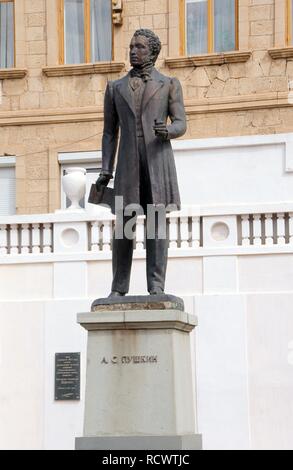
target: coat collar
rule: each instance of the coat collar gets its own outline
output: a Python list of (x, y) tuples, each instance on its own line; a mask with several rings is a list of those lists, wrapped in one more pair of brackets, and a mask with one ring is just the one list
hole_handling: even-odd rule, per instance
[(151, 74), (151, 78), (152, 79), (147, 82), (143, 97), (142, 104), (142, 111), (143, 113), (146, 108), (146, 107), (151, 99), (155, 94), (164, 84), (163, 76), (154, 68)]
[[(151, 74), (151, 79), (147, 81), (142, 102), (142, 114), (151, 99), (159, 89), (163, 86), (164, 82), (164, 77), (154, 68)], [(118, 90), (121, 95), (124, 99), (133, 113), (135, 114), (135, 109), (133, 95), (130, 89), (129, 84), (130, 72), (124, 77), (122, 78), (118, 86)]]

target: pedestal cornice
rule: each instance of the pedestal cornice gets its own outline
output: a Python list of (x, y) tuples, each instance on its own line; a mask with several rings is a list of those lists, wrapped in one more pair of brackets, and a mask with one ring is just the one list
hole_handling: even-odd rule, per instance
[(84, 328), (89, 331), (100, 330), (125, 330), (134, 329), (138, 330), (157, 329), (170, 329), (179, 330), (185, 332), (189, 332), (193, 330), (197, 324), (197, 317), (178, 310), (148, 310), (150, 311), (136, 310), (128, 311), (116, 311), (83, 313), (77, 314), (77, 322)]

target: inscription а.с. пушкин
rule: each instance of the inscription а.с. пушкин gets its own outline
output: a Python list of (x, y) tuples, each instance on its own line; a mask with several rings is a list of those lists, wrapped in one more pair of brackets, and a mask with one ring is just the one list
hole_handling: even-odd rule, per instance
[(117, 356), (113, 356), (110, 358), (103, 357), (101, 361), (101, 364), (121, 364), (125, 365), (132, 364), (154, 364), (158, 363), (158, 359), (156, 355), (146, 356), (148, 355), (144, 356), (123, 356), (119, 357)]

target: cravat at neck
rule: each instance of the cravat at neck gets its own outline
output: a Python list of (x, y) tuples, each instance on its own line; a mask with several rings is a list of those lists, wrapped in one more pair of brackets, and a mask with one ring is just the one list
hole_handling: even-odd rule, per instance
[(146, 82), (151, 79), (151, 74), (153, 69), (153, 65), (151, 64), (152, 65), (147, 64), (147, 65), (141, 68), (133, 68), (130, 72), (130, 76), (133, 77), (137, 77), (141, 79), (145, 82)]

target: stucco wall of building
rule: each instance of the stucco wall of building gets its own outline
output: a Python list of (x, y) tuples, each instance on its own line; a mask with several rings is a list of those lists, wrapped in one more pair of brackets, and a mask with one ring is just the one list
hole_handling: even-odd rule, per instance
[[(128, 56), (128, 45), (133, 32), (140, 27), (152, 28), (160, 37), (163, 45), (158, 67), (164, 74), (176, 76), (182, 81), (188, 121), (188, 130), (184, 139), (290, 132), (293, 124), (293, 110), (290, 97), (290, 82), (293, 78), (293, 56), (290, 48), (286, 48), (286, 17), (286, 0), (239, 0), (239, 49), (247, 54), (242, 55), (236, 52), (229, 55), (206, 56), (204, 64), (194, 66), (190, 60), (177, 61), (180, 56), (180, 29), (179, 0), (124, 0), (123, 25), (114, 25), (114, 65), (120, 64), (121, 72), (104, 73), (74, 66), (70, 70), (58, 67), (59, 47), (57, 0), (15, 0), (16, 40), (16, 70), (27, 70), (22, 78), (5, 78), (2, 68), (0, 75), (0, 155), (8, 154), (16, 155), (17, 201), (17, 213), (43, 213), (60, 208), (60, 168), (57, 157), (59, 152), (100, 150), (103, 122), (103, 96), (107, 81), (119, 78), (129, 69)], [(53, 67), (57, 76), (48, 76)]]

